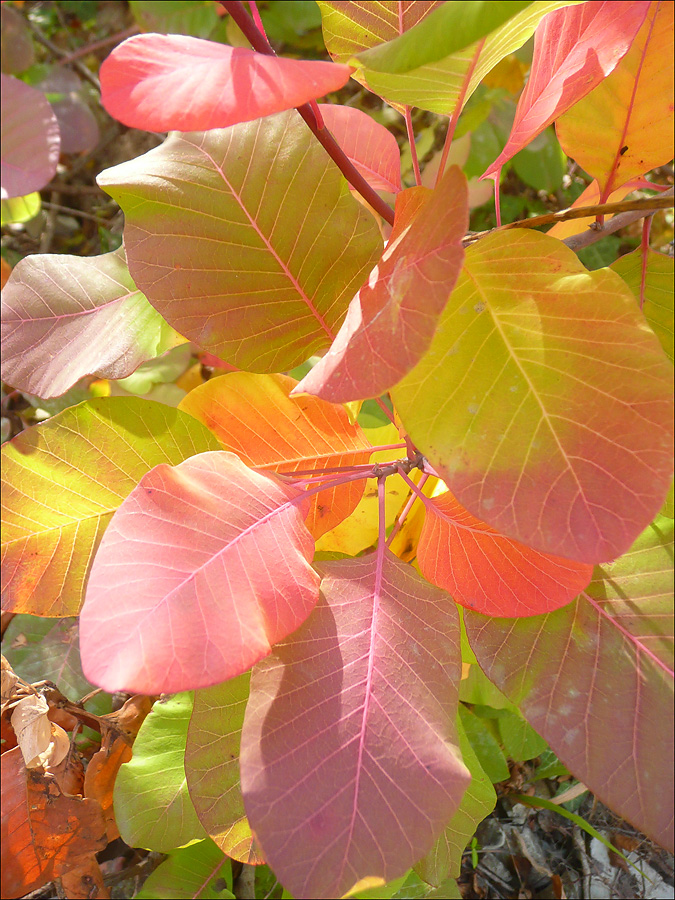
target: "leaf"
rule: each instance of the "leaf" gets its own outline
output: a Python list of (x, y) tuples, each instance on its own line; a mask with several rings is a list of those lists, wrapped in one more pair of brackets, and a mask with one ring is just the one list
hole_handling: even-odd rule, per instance
[(673, 3), (653, 0), (647, 18), (629, 50), (612, 74), (556, 122), (556, 131), (564, 151), (601, 184), (601, 203), (612, 192), (628, 181), (670, 161), (674, 153), (673, 130), (673, 69), (670, 63), (673, 53)]
[(672, 754), (673, 698), (672, 579), (673, 521), (660, 516), (639, 537), (629, 552), (614, 562), (598, 568), (589, 589), (573, 604), (544, 616), (518, 620), (487, 618), (466, 610), (465, 621), (470, 643), (484, 671), (516, 705), (572, 773), (613, 810), (665, 847), (672, 846)]
[(158, 32), (164, 34), (186, 34), (201, 38), (208, 38), (218, 24), (219, 19), (217, 7), (209, 0), (130, 0), (129, 7), (142, 32)]
[(551, 11), (570, 4), (570, 0), (539, 0), (532, 2), (493, 0), (476, 0), (470, 4), (442, 3), (414, 27), (393, 40), (360, 52), (347, 61), (356, 68), (355, 77), (394, 106), (410, 104), (439, 114), (450, 114), (456, 111), (458, 101), (463, 105), (486, 75), (501, 59), (521, 47), (534, 32), (541, 18)]
[(643, 284), (643, 251), (638, 249), (621, 257), (612, 264), (611, 268), (620, 275), (632, 291), (638, 303), (643, 295), (642, 309), (646, 318), (659, 340), (664, 351), (672, 363), (674, 359), (673, 339), (674, 335), (673, 285), (674, 259), (647, 248), (644, 269), (644, 288)]
[[(80, 698), (92, 692), (94, 687), (84, 678), (80, 663), (77, 619), (73, 617), (58, 619), (48, 619), (35, 616), (20, 615), (13, 618), (2, 639), (6, 646), (5, 655), (14, 668), (20, 671), (22, 678), (32, 684), (46, 679), (57, 683), (60, 692), (74, 702), (79, 702)], [(88, 701), (87, 710), (99, 716), (111, 711), (111, 698), (101, 694)]]
[(124, 239), (129, 269), (135, 282), (162, 316), (187, 338), (239, 368), (271, 372), (289, 370), (331, 342), (351, 299), (380, 254), (381, 240), (374, 218), (351, 196), (344, 178), (295, 111), (205, 134), (173, 135), (160, 147), (139, 158), (105, 171), (97, 180), (123, 208), (126, 218)]
[(206, 837), (189, 796), (185, 775), (184, 755), (186, 738), (193, 700), (191, 693), (183, 693), (157, 701), (143, 723), (134, 743), (132, 760), (120, 768), (114, 789), (114, 805), (118, 826), (123, 839), (132, 846), (165, 852)]
[(415, 866), (415, 870), (424, 881), (438, 888), (449, 875), (456, 877), (460, 874), (462, 856), (479, 823), (491, 813), (495, 806), (497, 797), (492, 783), (480, 764), (463, 727), (461, 718), (458, 714), (457, 723), (457, 731), (462, 758), (471, 775), (471, 780), (456, 812), (426, 857)]
[(122, 249), (93, 258), (49, 254), (35, 254), (18, 261), (4, 290), (2, 307), (3, 379), (17, 388), (47, 399), (64, 394), (84, 376), (95, 375), (100, 378), (117, 379), (130, 375), (142, 363), (161, 354), (176, 343), (176, 334), (148, 302), (131, 280), (124, 258)]
[(43, 886), (104, 849), (107, 843), (105, 822), (101, 808), (96, 801), (63, 793), (55, 775), (37, 768), (26, 772), (19, 747), (2, 753), (2, 840), (3, 846), (2, 893), (3, 897), (19, 897), (32, 890)]
[(135, 894), (135, 900), (181, 900), (186, 897), (202, 900), (234, 900), (235, 895), (231, 892), (232, 882), (231, 862), (211, 840), (205, 840), (189, 846), (170, 850), (167, 859), (158, 866), (145, 881), (140, 891)]
[(520, 150), (526, 146), (549, 125), (592, 90), (613, 71), (630, 47), (647, 14), (650, 4), (649, 0), (628, 3), (607, 1), (598, 3), (586, 3), (556, 10), (545, 17), (535, 31), (533, 59), (527, 83), (519, 100), (509, 140), (498, 158), (488, 168), (482, 177), (495, 173)]
[[(370, 456), (371, 446), (358, 424), (350, 424), (347, 411), (343, 407), (312, 397), (293, 398), (288, 395), (298, 382), (285, 375), (257, 375), (241, 372), (227, 374), (210, 380), (191, 392), (181, 403), (180, 408), (196, 417), (213, 432), (224, 448), (237, 454), (248, 467), (286, 473), (295, 471), (366, 464)], [(330, 531), (354, 511), (363, 494), (365, 481), (358, 481), (320, 492), (311, 499), (306, 525), (315, 539)]]
[(388, 192), (398, 192), (402, 190), (401, 175), (400, 152), (395, 138), (393, 134), (360, 109), (336, 104), (320, 104), (319, 109), (325, 124), (346, 154), (373, 189)]
[(390, 41), (411, 28), (424, 18), (434, 9), (442, 4), (441, 0), (416, 0), (402, 5), (396, 0), (356, 0), (352, 3), (341, 0), (317, 0), (321, 11), (323, 34), (326, 47), (332, 58), (341, 63), (347, 63), (354, 54), (381, 43)]
[(507, 761), (503, 751), (497, 739), (484, 719), (460, 703), (459, 712), (459, 718), (463, 729), (481, 767), (491, 782), (496, 784), (509, 778), (509, 770)]
[(243, 47), (234, 47), (185, 35), (142, 34), (131, 37), (119, 44), (106, 59), (100, 69), (102, 103), (109, 114), (129, 127), (158, 132), (173, 130), (188, 132), (222, 128), (264, 117), (301, 105), (343, 87), (350, 78), (349, 66), (320, 61), (295, 60), (268, 56)]
[(218, 448), (218, 443), (208, 430), (183, 413), (155, 403), (134, 398), (100, 398), (68, 409), (43, 424), (28, 429), (2, 446), (3, 510), (2, 603), (6, 611), (56, 617), (78, 614), (91, 561), (112, 515), (144, 474), (159, 463), (175, 464), (197, 453)]
[(259, 864), (262, 860), (255, 846), (245, 813), (239, 780), (239, 762), (241, 731), (249, 690), (250, 676), (248, 672), (221, 684), (195, 692), (194, 704), (187, 735), (185, 755), (187, 786), (199, 820), (220, 849), (232, 858), (248, 864)]
[(80, 637), (83, 669), (89, 680), (111, 692), (121, 689), (145, 694), (166, 693), (214, 685), (244, 672), (270, 652), (271, 646), (299, 627), (314, 606), (318, 596), (318, 577), (310, 566), (315, 546), (303, 522), (303, 491), (246, 467), (235, 455), (222, 451), (201, 454), (174, 467), (161, 464), (145, 475), (117, 511), (104, 536), (91, 569), (85, 602), (80, 618)]
[(612, 559), (626, 550), (659, 510), (670, 485), (672, 466), (672, 371), (654, 334), (648, 329), (631, 293), (608, 269), (589, 273), (565, 245), (543, 234), (514, 229), (490, 235), (468, 249), (464, 271), (442, 315), (430, 349), (414, 370), (392, 389), (392, 397), (409, 435), (467, 510), (503, 534), (546, 553), (590, 563)]
[[(36, 217), (40, 211), (42, 206), (41, 196), (37, 191), (24, 196), (0, 200), (0, 222), (2, 226), (13, 223), (20, 223), (27, 222)], [(3, 278), (2, 289), (8, 281), (9, 272)], [(2, 257), (5, 264), (9, 265)]]
[[(384, 549), (380, 554), (320, 564), (322, 597), (310, 619), (254, 671), (242, 738), (241, 761), (242, 790), (249, 819), (273, 871), (295, 896), (339, 898), (366, 874), (389, 881), (402, 874), (427, 851), (458, 805), (469, 777), (459, 758), (455, 736), (456, 690), (460, 664), (459, 629), (454, 605), (446, 595), (422, 581), (412, 570)], [(289, 846), (303, 846), (303, 854), (289, 853)]]
[(59, 158), (60, 142), (59, 126), (49, 103), (43, 93), (11, 76), (0, 73), (0, 86), (3, 98), (1, 126), (2, 155), (0, 180), (2, 199), (25, 196), (44, 187), (54, 176)]
[(483, 614), (495, 616), (528, 616), (550, 611), (571, 602), (592, 579), (592, 566), (543, 553), (504, 536), (466, 511), (449, 492), (424, 503), (426, 515), (418, 547), (417, 558), (423, 576), (451, 594), (456, 602)]
[(350, 304), (347, 317), (329, 351), (306, 375), (294, 391), (318, 395), (333, 402), (343, 402), (379, 396), (400, 380), (419, 360), (429, 347), (439, 318), (460, 272), (464, 256), (462, 241), (468, 226), (468, 201), (466, 180), (459, 167), (453, 166), (448, 170), (438, 189), (432, 192), (414, 220), (400, 229), (396, 227), (379, 263)]

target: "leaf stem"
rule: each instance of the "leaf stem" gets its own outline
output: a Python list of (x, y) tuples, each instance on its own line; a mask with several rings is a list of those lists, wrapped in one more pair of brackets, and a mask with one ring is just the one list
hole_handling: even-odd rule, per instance
[[(414, 503), (417, 499), (417, 495), (413, 492), (400, 515), (391, 532), (385, 546), (390, 547), (393, 540), (402, 527)], [(423, 472), (418, 485), (418, 489), (421, 491), (424, 485), (430, 476), (428, 474)]]
[(462, 86), (452, 113), (450, 117), (444, 145), (437, 175), (435, 185), (437, 188), (442, 178), (444, 173), (448, 155), (454, 136), (458, 120), (462, 110), (469, 83), (473, 74), (484, 45), (486, 38), (484, 37), (478, 43), (472, 60), (463, 80)]
[(421, 186), (421, 176), (417, 151), (416, 146), (411, 114), (411, 109), (410, 105), (406, 105), (404, 114), (407, 133), (411, 154), (413, 169), (417, 186)]
[[(326, 127), (320, 127), (309, 103), (296, 108), (310, 129), (351, 185), (382, 218), (393, 226), (395, 212), (376, 192), (360, 174)], [(241, 0), (218, 0), (232, 17), (254, 49), (258, 52), (276, 57), (275, 52), (246, 11)]]

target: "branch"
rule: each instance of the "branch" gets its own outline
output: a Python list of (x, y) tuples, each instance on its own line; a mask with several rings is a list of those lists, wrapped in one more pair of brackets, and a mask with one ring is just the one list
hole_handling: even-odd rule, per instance
[[(310, 104), (302, 104), (297, 110), (317, 139), (322, 145), (352, 186), (383, 219), (393, 226), (394, 212), (383, 200), (356, 169), (334, 138), (326, 128), (319, 128)], [(218, 0), (232, 17), (251, 45), (256, 51), (267, 55), (276, 56), (275, 52), (248, 14), (240, 0)]]
[(581, 218), (587, 218), (599, 215), (620, 213), (601, 226), (593, 225), (586, 231), (563, 240), (566, 245), (575, 250), (593, 243), (605, 236), (626, 226), (639, 219), (653, 214), (661, 209), (670, 208), (673, 204), (674, 189), (671, 188), (658, 196), (565, 209), (558, 212), (516, 221), (487, 231), (467, 234), (462, 242), (465, 247), (496, 231), (503, 231), (515, 228), (531, 228)]
[(73, 54), (63, 50), (46, 37), (39, 27), (25, 15), (24, 20), (29, 28), (33, 33), (36, 39), (52, 53), (61, 65), (61, 60), (67, 61), (83, 78), (91, 83), (100, 94), (100, 83), (98, 79), (80, 60), (68, 59)]
[[(673, 205), (674, 188), (672, 188), (658, 197), (647, 198), (651, 205), (649, 209), (631, 209), (623, 212), (598, 227), (591, 227), (586, 231), (569, 237), (562, 242), (575, 251), (596, 242), (606, 236), (625, 227), (642, 218), (651, 215), (660, 209), (667, 208)], [(655, 201), (670, 200), (670, 202), (661, 204)]]

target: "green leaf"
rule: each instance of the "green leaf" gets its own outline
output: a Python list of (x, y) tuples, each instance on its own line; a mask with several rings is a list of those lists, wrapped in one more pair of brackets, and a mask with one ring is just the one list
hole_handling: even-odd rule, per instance
[(99, 398), (66, 410), (41, 425), (30, 428), (2, 447), (3, 549), (2, 588), (5, 610), (55, 617), (79, 614), (89, 567), (111, 516), (145, 473), (160, 463), (175, 465), (196, 454), (221, 448), (217, 440), (204, 426), (187, 414), (156, 403), (135, 398)]
[(514, 169), (523, 182), (536, 190), (553, 193), (561, 188), (563, 176), (567, 167), (567, 158), (559, 144), (553, 129), (548, 128), (539, 135), (526, 147), (514, 156), (512, 163)]
[(206, 837), (206, 833), (198, 818), (188, 792), (184, 760), (188, 727), (193, 703), (193, 693), (185, 692), (156, 702), (143, 724), (134, 743), (132, 760), (121, 767), (114, 787), (114, 803), (117, 823), (122, 837), (130, 845), (162, 852), (168, 852)]
[(509, 776), (509, 770), (507, 762), (498, 742), (483, 720), (472, 712), (466, 707), (460, 704), (459, 711), (459, 719), (469, 742), (482, 769), (493, 784), (506, 780)]
[(23, 223), (31, 220), (40, 212), (41, 206), (41, 197), (39, 192), (34, 192), (24, 196), (5, 199), (0, 200), (0, 224), (3, 226), (13, 223)]
[[(644, 277), (644, 302), (642, 308), (645, 316), (671, 362), (674, 358), (674, 298), (673, 283), (675, 263), (673, 258), (648, 248)], [(639, 304), (642, 291), (643, 265), (643, 251), (638, 249), (619, 258), (611, 265), (612, 269), (620, 275), (632, 291)]]
[(146, 880), (139, 892), (135, 894), (134, 900), (182, 900), (187, 897), (203, 900), (234, 900), (231, 860), (209, 839), (169, 852), (168, 859), (159, 865)]
[(463, 717), (459, 714), (457, 722), (459, 745), (463, 761), (471, 774), (471, 781), (463, 797), (459, 807), (430, 852), (413, 868), (424, 881), (438, 887), (450, 876), (458, 877), (460, 873), (462, 854), (480, 822), (493, 811), (496, 801), (496, 794), (491, 781), (481, 764), (462, 723)]
[(539, 22), (547, 13), (572, 3), (541, 0), (534, 2), (505, 2), (501, 0), (477, 0), (471, 3), (443, 3), (412, 29), (387, 43), (361, 52), (348, 61), (357, 69), (356, 75), (368, 88), (394, 104), (409, 104), (441, 114), (452, 114), (461, 95), (463, 104), (489, 71), (504, 57), (521, 47), (534, 32)]
[(205, 829), (221, 850), (230, 857), (254, 865), (260, 859), (252, 848), (252, 835), (246, 818), (239, 780), (239, 755), (242, 725), (249, 692), (250, 672), (213, 687), (196, 691), (193, 710), (188, 731), (185, 757), (187, 784), (198, 816)]
[[(26, 681), (33, 683), (47, 679), (53, 681), (64, 695), (76, 703), (95, 688), (84, 676), (81, 666), (78, 642), (78, 620), (72, 616), (57, 620), (27, 615), (16, 615), (11, 621), (3, 637), (3, 653), (16, 672)], [(101, 692), (88, 701), (87, 710), (98, 715), (103, 715), (111, 712), (111, 696)]]

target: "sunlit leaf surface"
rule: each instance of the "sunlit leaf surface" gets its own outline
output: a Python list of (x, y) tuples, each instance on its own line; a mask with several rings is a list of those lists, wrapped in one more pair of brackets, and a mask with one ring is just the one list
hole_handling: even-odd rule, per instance
[(68, 409), (40, 425), (30, 428), (2, 447), (2, 602), (4, 610), (56, 617), (79, 614), (84, 587), (92, 560), (107, 525), (115, 511), (145, 473), (160, 463), (177, 464), (195, 454), (220, 448), (216, 440), (205, 427), (186, 414), (159, 403), (133, 398), (100, 398)]
[(608, 78), (556, 122), (556, 130), (561, 144), (566, 153), (599, 182), (602, 188), (601, 200), (628, 181), (670, 161), (674, 152), (673, 123), (673, 3), (662, 0), (653, 0), (647, 18), (626, 55)]
[[(313, 397), (290, 398), (289, 394), (298, 382), (285, 375), (257, 375), (241, 372), (228, 374), (210, 380), (191, 392), (182, 402), (180, 408), (193, 415), (211, 430), (226, 449), (234, 452), (250, 467), (284, 473), (365, 464), (369, 459), (371, 446), (358, 424), (350, 424), (346, 410), (341, 406)], [(316, 494), (311, 500), (306, 524), (315, 540), (330, 531), (355, 510), (364, 490), (365, 481), (354, 481)]]
[(144, 476), (117, 512), (106, 531), (92, 567), (79, 624), (83, 671), (92, 682), (110, 691), (121, 689), (150, 694), (212, 686), (247, 670), (304, 621), (318, 598), (318, 577), (310, 565), (315, 546), (303, 522), (304, 515), (302, 491), (246, 467), (234, 454), (221, 451), (201, 454), (175, 467), (160, 465)]
[(313, 352), (331, 343), (351, 300), (379, 256), (383, 244), (374, 217), (351, 196), (345, 180), (295, 110), (231, 128), (184, 135), (172, 134), (161, 147), (100, 174), (98, 183), (120, 203), (126, 218), (124, 237), (129, 268), (134, 281), (163, 317), (180, 333), (236, 367), (261, 372), (286, 371), (305, 361)]
[(451, 114), (459, 101), (464, 104), (487, 73), (502, 59), (522, 46), (533, 33), (543, 16), (556, 9), (570, 5), (570, 0), (544, 0), (526, 1), (480, 0), (469, 4), (442, 3), (413, 28), (387, 43), (362, 51), (347, 61), (358, 69), (355, 75), (370, 89), (394, 105), (410, 104), (441, 114)]
[(545, 554), (504, 536), (466, 511), (449, 492), (425, 504), (426, 515), (418, 547), (417, 558), (422, 574), (433, 583), (447, 590), (457, 602), (475, 611), (494, 616), (534, 615), (550, 611), (571, 602), (589, 582), (593, 571), (591, 565)]
[(250, 676), (248, 672), (221, 684), (196, 691), (185, 752), (187, 782), (190, 795), (201, 824), (222, 851), (232, 858), (248, 864), (256, 864), (261, 858), (255, 847), (244, 809), (239, 780), (239, 757), (242, 725), (249, 692)]
[(626, 3), (622, 0), (586, 3), (556, 10), (545, 17), (535, 32), (533, 58), (527, 82), (520, 98), (508, 142), (500, 155), (486, 170), (485, 176), (495, 172), (555, 120), (599, 84), (615, 67), (628, 50), (648, 11), (650, 0)]
[(430, 349), (414, 370), (391, 390), (397, 409), (414, 442), (446, 481), (458, 501), (474, 515), (506, 535), (545, 552), (590, 563), (612, 559), (626, 551), (660, 509), (672, 478), (672, 368), (626, 285), (608, 269), (588, 272), (570, 249), (546, 235), (513, 230), (492, 234), (468, 249), (464, 271), (442, 315)]
[(263, 117), (298, 106), (343, 87), (350, 77), (350, 67), (329, 62), (298, 60), (268, 56), (243, 47), (234, 47), (185, 35), (140, 34), (127, 39), (112, 51), (100, 68), (102, 102), (108, 113), (129, 127), (158, 132), (173, 130), (189, 132), (225, 127)]
[(346, 319), (330, 349), (303, 379), (297, 389), (337, 403), (379, 396), (401, 379), (417, 362), (430, 345), (438, 320), (459, 275), (464, 257), (461, 241), (468, 227), (468, 200), (466, 180), (460, 169), (454, 166), (447, 172), (438, 188), (430, 194), (414, 221), (398, 227), (396, 221), (391, 237), (380, 261), (350, 304)]
[[(276, 875), (295, 896), (326, 898), (341, 896), (366, 874), (388, 881), (400, 875), (426, 853), (457, 808), (470, 778), (459, 757), (455, 728), (456, 688), (460, 670), (459, 625), (452, 599), (417, 576), (410, 568), (385, 551), (361, 558), (320, 564), (322, 598), (308, 621), (253, 672), (250, 697), (242, 735), (241, 765), (242, 787), (249, 820)], [(300, 845), (303, 853), (289, 852)]]
[(98, 257), (88, 258), (55, 254), (35, 254), (20, 260), (3, 290), (2, 305), (3, 379), (17, 388), (45, 399), (64, 394), (82, 377), (90, 375), (111, 379), (125, 378), (142, 363), (160, 355), (175, 344), (178, 336), (137, 289), (129, 274), (122, 249)]

